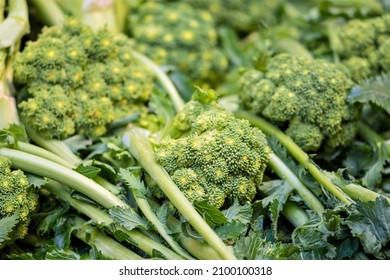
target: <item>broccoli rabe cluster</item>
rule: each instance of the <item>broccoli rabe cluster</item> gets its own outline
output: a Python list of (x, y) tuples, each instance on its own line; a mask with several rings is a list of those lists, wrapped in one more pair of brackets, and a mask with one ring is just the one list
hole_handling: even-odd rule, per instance
[(281, 7), (283, 0), (216, 0), (212, 1), (206, 0), (184, 0), (185, 3), (189, 3), (191, 6), (209, 11), (216, 20), (217, 24), (229, 26), (240, 32), (247, 32), (254, 31), (263, 26), (267, 26), (275, 24), (277, 21), (277, 15)]
[(151, 71), (133, 57), (131, 53), (131, 45), (129, 39), (123, 36), (114, 36), (104, 29), (95, 32), (90, 28), (72, 19), (68, 19), (62, 27), (57, 26), (43, 29), (36, 42), (29, 41), (22, 52), (18, 54), (14, 67), (15, 82), (26, 89), (27, 96), (19, 105), (20, 112), (26, 124), (46, 138), (64, 139), (75, 134), (82, 134), (94, 138), (105, 134), (107, 125), (114, 120), (138, 112), (147, 113), (146, 104), (153, 89), (153, 77)]
[(217, 35), (212, 16), (207, 11), (197, 10), (188, 5), (181, 3), (167, 3), (149, 2), (144, 4), (130, 16), (129, 25), (129, 31), (139, 44), (136, 47), (160, 65), (170, 65), (175, 67), (189, 77), (194, 82), (205, 85), (214, 83), (218, 81), (227, 68), (228, 62), (226, 58), (217, 47)]
[(194, 96), (192, 101), (186, 104), (184, 108), (173, 120), (169, 135), (164, 137), (155, 148), (157, 162), (163, 166), (190, 202), (204, 200), (218, 208), (230, 202), (236, 200), (243, 204), (249, 202), (254, 198), (258, 185), (262, 182), (263, 174), (267, 164), (269, 150), (265, 136), (259, 129), (251, 127), (248, 121), (236, 119), (233, 114), (214, 101), (215, 92), (211, 90), (207, 91), (199, 90)]
[(3, 156), (0, 156), (0, 220), (7, 217), (17, 214), (17, 222), (12, 231), (7, 237), (7, 242), (0, 244), (0, 248), (6, 243), (10, 243), (16, 240), (24, 237), (27, 233), (32, 213), (34, 212), (38, 204), (38, 195), (35, 188), (31, 187), (27, 178), (21, 170), (11, 170), (11, 161), (7, 158)]
[(341, 61), (347, 67), (351, 74), (353, 80), (360, 83), (363, 79), (378, 75), (382, 72), (386, 72), (390, 70), (390, 15), (383, 15), (385, 16), (368, 19), (355, 19), (338, 28), (335, 32), (338, 37), (341, 44), (340, 48), (335, 50), (340, 57)]
[(286, 132), (304, 151), (316, 151), (326, 142), (325, 148), (329, 150), (348, 144), (356, 134), (356, 109), (347, 105), (347, 93), (353, 84), (346, 69), (342, 65), (332, 64), (323, 60), (312, 60), (303, 58), (293, 57), (287, 54), (279, 54), (270, 59), (265, 72), (254, 70), (248, 70), (243, 73), (240, 82), (242, 88), (241, 95), (244, 105), (250, 110), (286, 128)]

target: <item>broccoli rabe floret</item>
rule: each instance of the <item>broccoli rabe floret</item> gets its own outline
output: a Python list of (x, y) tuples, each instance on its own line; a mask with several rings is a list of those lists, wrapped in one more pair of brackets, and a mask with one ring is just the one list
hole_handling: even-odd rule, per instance
[(3, 156), (0, 156), (0, 220), (13, 215), (16, 213), (17, 218), (17, 222), (10, 233), (8, 234), (5, 242), (0, 244), (0, 248), (6, 244), (11, 243), (17, 239), (22, 239), (27, 233), (32, 213), (34, 212), (38, 204), (38, 195), (36, 189), (30, 186), (27, 178), (21, 170), (11, 170), (11, 161), (7, 158)]
[(304, 151), (317, 151), (325, 142), (325, 148), (330, 149), (349, 144), (356, 132), (356, 109), (347, 105), (347, 94), (352, 85), (348, 72), (342, 65), (334, 64), (321, 60), (315, 60), (293, 57), (287, 54), (280, 54), (271, 58), (265, 73), (255, 70), (248, 70), (243, 73), (240, 82), (242, 90), (241, 95), (244, 105), (250, 110), (286, 128), (286, 132)]
[(211, 1), (207, 0), (184, 0), (184, 2), (189, 4), (194, 7), (206, 10), (212, 14), (218, 24), (229, 26), (241, 32), (245, 32), (256, 31), (259, 27), (272, 25), (277, 22), (277, 15), (282, 5), (283, 0), (215, 0)]
[(248, 121), (236, 119), (232, 113), (227, 111), (213, 99), (217, 97), (213, 90), (205, 91), (200, 90), (194, 95), (193, 100), (186, 104), (184, 108), (173, 120), (169, 135), (165, 136), (155, 148), (157, 162), (163, 166), (188, 199), (192, 202), (198, 200), (206, 200), (212, 205), (219, 208), (228, 203), (236, 200), (243, 204), (251, 201), (256, 193), (257, 186), (261, 183), (268, 159), (269, 150), (265, 136), (261, 131), (251, 126)]
[(147, 113), (146, 104), (154, 87), (152, 72), (137, 61), (131, 54), (131, 45), (129, 40), (123, 36), (114, 36), (104, 29), (94, 32), (89, 27), (69, 18), (62, 27), (44, 28), (37, 41), (28, 43), (22, 52), (17, 55), (14, 68), (15, 82), (26, 89), (27, 96), (19, 105), (20, 112), (25, 122), (44, 137), (61, 139), (69, 137), (75, 134), (83, 134), (93, 138), (103, 135), (106, 131), (106, 126), (112, 121), (137, 112)]
[(201, 84), (215, 83), (225, 71), (228, 63), (224, 55), (217, 48), (217, 35), (212, 16), (206, 11), (195, 9), (183, 3), (163, 3), (149, 2), (140, 6), (138, 10), (133, 11), (129, 19), (129, 31), (138, 43), (136, 46), (140, 52), (144, 53), (160, 65), (169, 65), (175, 67), (186, 75), (194, 82)]
[(382, 72), (386, 72), (390, 70), (390, 15), (383, 15), (385, 16), (368, 19), (354, 19), (341, 26), (334, 31), (341, 44), (334, 50), (340, 57), (343, 64), (345, 64), (351, 73), (352, 79), (357, 82), (361, 82), (363, 79), (378, 75)]

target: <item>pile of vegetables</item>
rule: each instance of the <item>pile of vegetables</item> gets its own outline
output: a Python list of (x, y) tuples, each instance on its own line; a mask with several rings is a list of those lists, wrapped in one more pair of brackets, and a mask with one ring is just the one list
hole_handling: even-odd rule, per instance
[(225, 260), (390, 259), (390, 32), (389, 1), (333, 1), (329, 0), (229, 1), (108, 0), (104, 1), (64, 0), (0, 0), (0, 259), (112, 259)]

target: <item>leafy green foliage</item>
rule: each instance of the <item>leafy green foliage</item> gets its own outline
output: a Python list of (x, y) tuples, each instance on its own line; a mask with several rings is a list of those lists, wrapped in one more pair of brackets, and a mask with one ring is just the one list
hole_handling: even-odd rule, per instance
[(6, 241), (10, 240), (10, 236), (13, 229), (16, 225), (17, 225), (19, 217), (19, 213), (16, 211), (11, 215), (0, 219), (0, 248), (3, 244), (5, 240)]
[(351, 103), (360, 103), (364, 104), (368, 103), (372, 103), (382, 108), (390, 115), (390, 79), (389, 75), (384, 75), (376, 78), (370, 80), (370, 79), (363, 83), (354, 87), (348, 97), (348, 101)]
[(118, 207), (114, 207), (109, 210), (109, 213), (112, 218), (117, 225), (122, 226), (127, 230), (131, 230), (137, 228), (142, 228), (147, 229), (148, 227), (148, 222), (143, 218), (133, 209), (129, 208)]
[(353, 207), (349, 218), (346, 223), (350, 228), (353, 235), (361, 240), (364, 249), (366, 253), (373, 254), (379, 258), (385, 258), (386, 256), (382, 251), (386, 246), (390, 240), (390, 204), (383, 198), (379, 198), (375, 201), (365, 202), (364, 203), (359, 201)]
[(203, 201), (194, 201), (193, 204), (195, 208), (202, 216), (210, 226), (216, 226), (220, 225), (225, 224), (228, 220), (220, 210), (214, 206), (209, 204), (206, 200), (201, 200)]

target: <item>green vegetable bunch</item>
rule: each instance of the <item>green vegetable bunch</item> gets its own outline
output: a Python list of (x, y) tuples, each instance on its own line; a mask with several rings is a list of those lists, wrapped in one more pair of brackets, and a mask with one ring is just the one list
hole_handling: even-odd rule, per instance
[(106, 126), (112, 121), (137, 112), (147, 113), (146, 105), (154, 87), (152, 73), (142, 64), (132, 56), (130, 40), (123, 36), (112, 36), (105, 28), (95, 32), (87, 26), (80, 23), (76, 20), (71, 19), (64, 22), (63, 26), (44, 28), (37, 41), (27, 43), (24, 51), (17, 55), (14, 67), (15, 83), (25, 88), (26, 96), (19, 104), (20, 113), (26, 124), (45, 138), (53, 139), (64, 139), (76, 134), (81, 134), (96, 138), (106, 133)]
[(24, 173), (20, 170), (12, 170), (11, 161), (7, 158), (0, 155), (0, 221), (3, 227), (2, 231), (7, 231), (8, 233), (6, 237), (0, 236), (0, 248), (6, 244), (11, 243), (17, 239), (22, 239), (27, 233), (31, 217), (38, 205), (38, 195), (36, 189), (32, 187)]
[(355, 109), (347, 104), (347, 94), (352, 85), (348, 72), (341, 66), (324, 61), (293, 57), (287, 54), (280, 54), (271, 58), (265, 72), (254, 70), (247, 70), (242, 76), (240, 81), (242, 89), (241, 96), (244, 104), (249, 110), (285, 127), (286, 125), (286, 133), (305, 151), (317, 151), (323, 143), (328, 150), (350, 143), (356, 134)]
[(222, 25), (229, 26), (240, 32), (246, 32), (255, 31), (262, 26), (267, 26), (275, 24), (277, 21), (277, 15), (282, 6), (283, 0), (271, 1), (273, 0), (220, 0), (215, 1), (199, 0), (184, 0), (185, 3), (189, 3), (191, 6), (209, 11), (216, 20), (217, 24)]
[(352, 79), (357, 82), (361, 82), (362, 80), (390, 70), (390, 15), (382, 15), (384, 16), (368, 19), (354, 19), (349, 21), (335, 30), (330, 37), (330, 42), (332, 48), (340, 58), (342, 63), (347, 67), (351, 74)]
[(129, 31), (138, 43), (136, 46), (140, 52), (144, 53), (158, 64), (163, 65), (172, 65), (189, 77), (194, 82), (202, 84), (213, 83), (221, 79), (227, 68), (228, 64), (227, 60), (220, 50), (217, 49), (217, 35), (212, 15), (205, 11), (195, 9), (188, 5), (181, 3), (168, 3), (164, 4), (155, 2), (147, 2), (141, 6), (130, 16), (129, 23)]
[(186, 104), (183, 109), (172, 121), (163, 138), (155, 148), (157, 162), (163, 166), (171, 176), (173, 180), (190, 202), (205, 200), (215, 207), (220, 208), (228, 201), (238, 200), (242, 204), (249, 202), (255, 197), (258, 185), (262, 182), (263, 176), (268, 160), (268, 154), (269, 150), (265, 136), (261, 131), (250, 126), (248, 121), (236, 119), (232, 113), (227, 111), (215, 101), (216, 94), (213, 90), (206, 91), (200, 90), (193, 95), (193, 100)]

